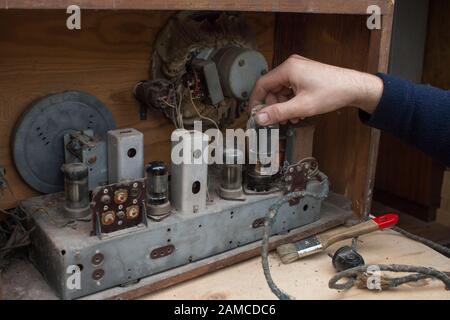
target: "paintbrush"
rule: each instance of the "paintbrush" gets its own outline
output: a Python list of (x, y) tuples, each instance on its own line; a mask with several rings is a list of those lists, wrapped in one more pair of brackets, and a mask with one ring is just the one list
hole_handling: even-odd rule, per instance
[(289, 264), (297, 260), (323, 251), (331, 245), (342, 240), (353, 238), (379, 230), (382, 230), (394, 226), (398, 221), (398, 215), (394, 214), (387, 214), (382, 216), (381, 216), (346, 229), (327, 233), (315, 236), (293, 243), (282, 245), (277, 248), (277, 251), (281, 259), (284, 264)]

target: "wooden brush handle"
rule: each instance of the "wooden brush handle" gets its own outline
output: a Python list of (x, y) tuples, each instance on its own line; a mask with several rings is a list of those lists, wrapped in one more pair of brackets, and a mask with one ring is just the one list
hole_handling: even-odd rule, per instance
[(394, 214), (388, 214), (365, 222), (346, 229), (328, 233), (328, 234), (319, 235), (318, 237), (324, 248), (325, 248), (337, 242), (370, 233), (375, 231), (380, 230), (391, 227), (398, 222), (398, 216)]

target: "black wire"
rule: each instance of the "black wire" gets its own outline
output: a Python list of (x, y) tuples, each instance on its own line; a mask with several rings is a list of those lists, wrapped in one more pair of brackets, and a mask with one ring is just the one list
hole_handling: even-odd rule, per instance
[(413, 234), (407, 231), (396, 226), (395, 226), (391, 228), (391, 229), (405, 236), (410, 239), (421, 243), (448, 257), (450, 258), (450, 249), (444, 246), (432, 241), (419, 236)]

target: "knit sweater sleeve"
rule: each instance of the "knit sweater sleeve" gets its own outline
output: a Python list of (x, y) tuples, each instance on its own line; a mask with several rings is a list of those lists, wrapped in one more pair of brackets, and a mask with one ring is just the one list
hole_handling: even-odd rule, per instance
[(384, 81), (384, 91), (381, 100), (374, 113), (371, 115), (362, 111), (360, 113), (361, 120), (368, 125), (379, 129), (389, 133), (418, 148), (445, 164), (446, 166), (450, 166), (450, 91), (441, 90), (430, 86), (420, 85), (416, 85), (409, 81), (400, 79), (386, 74), (379, 73), (378, 76)]

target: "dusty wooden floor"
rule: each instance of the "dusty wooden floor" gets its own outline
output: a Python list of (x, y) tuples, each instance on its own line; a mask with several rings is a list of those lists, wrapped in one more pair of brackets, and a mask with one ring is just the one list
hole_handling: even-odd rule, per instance
[[(301, 300), (318, 299), (407, 299), (411, 300), (420, 299), (439, 299), (446, 300), (450, 299), (450, 292), (445, 290), (444, 285), (436, 281), (432, 281), (413, 286), (405, 285), (390, 291), (375, 292), (354, 288), (347, 291), (337, 291), (328, 288), (328, 281), (335, 273), (331, 262), (331, 258), (324, 254), (309, 257), (289, 265), (283, 265), (279, 259), (276, 253), (271, 253), (270, 260), (272, 275), (278, 285), (288, 293)], [(144, 297), (145, 299), (275, 299), (265, 281), (259, 257), (175, 286)], [(358, 245), (358, 250), (367, 263), (392, 264), (424, 265), (434, 267), (440, 270), (450, 271), (449, 259), (421, 244), (410, 240), (390, 230), (374, 233), (370, 235), (362, 236)], [(333, 252), (342, 245), (350, 243), (350, 241), (345, 241), (332, 246), (327, 252)]]

